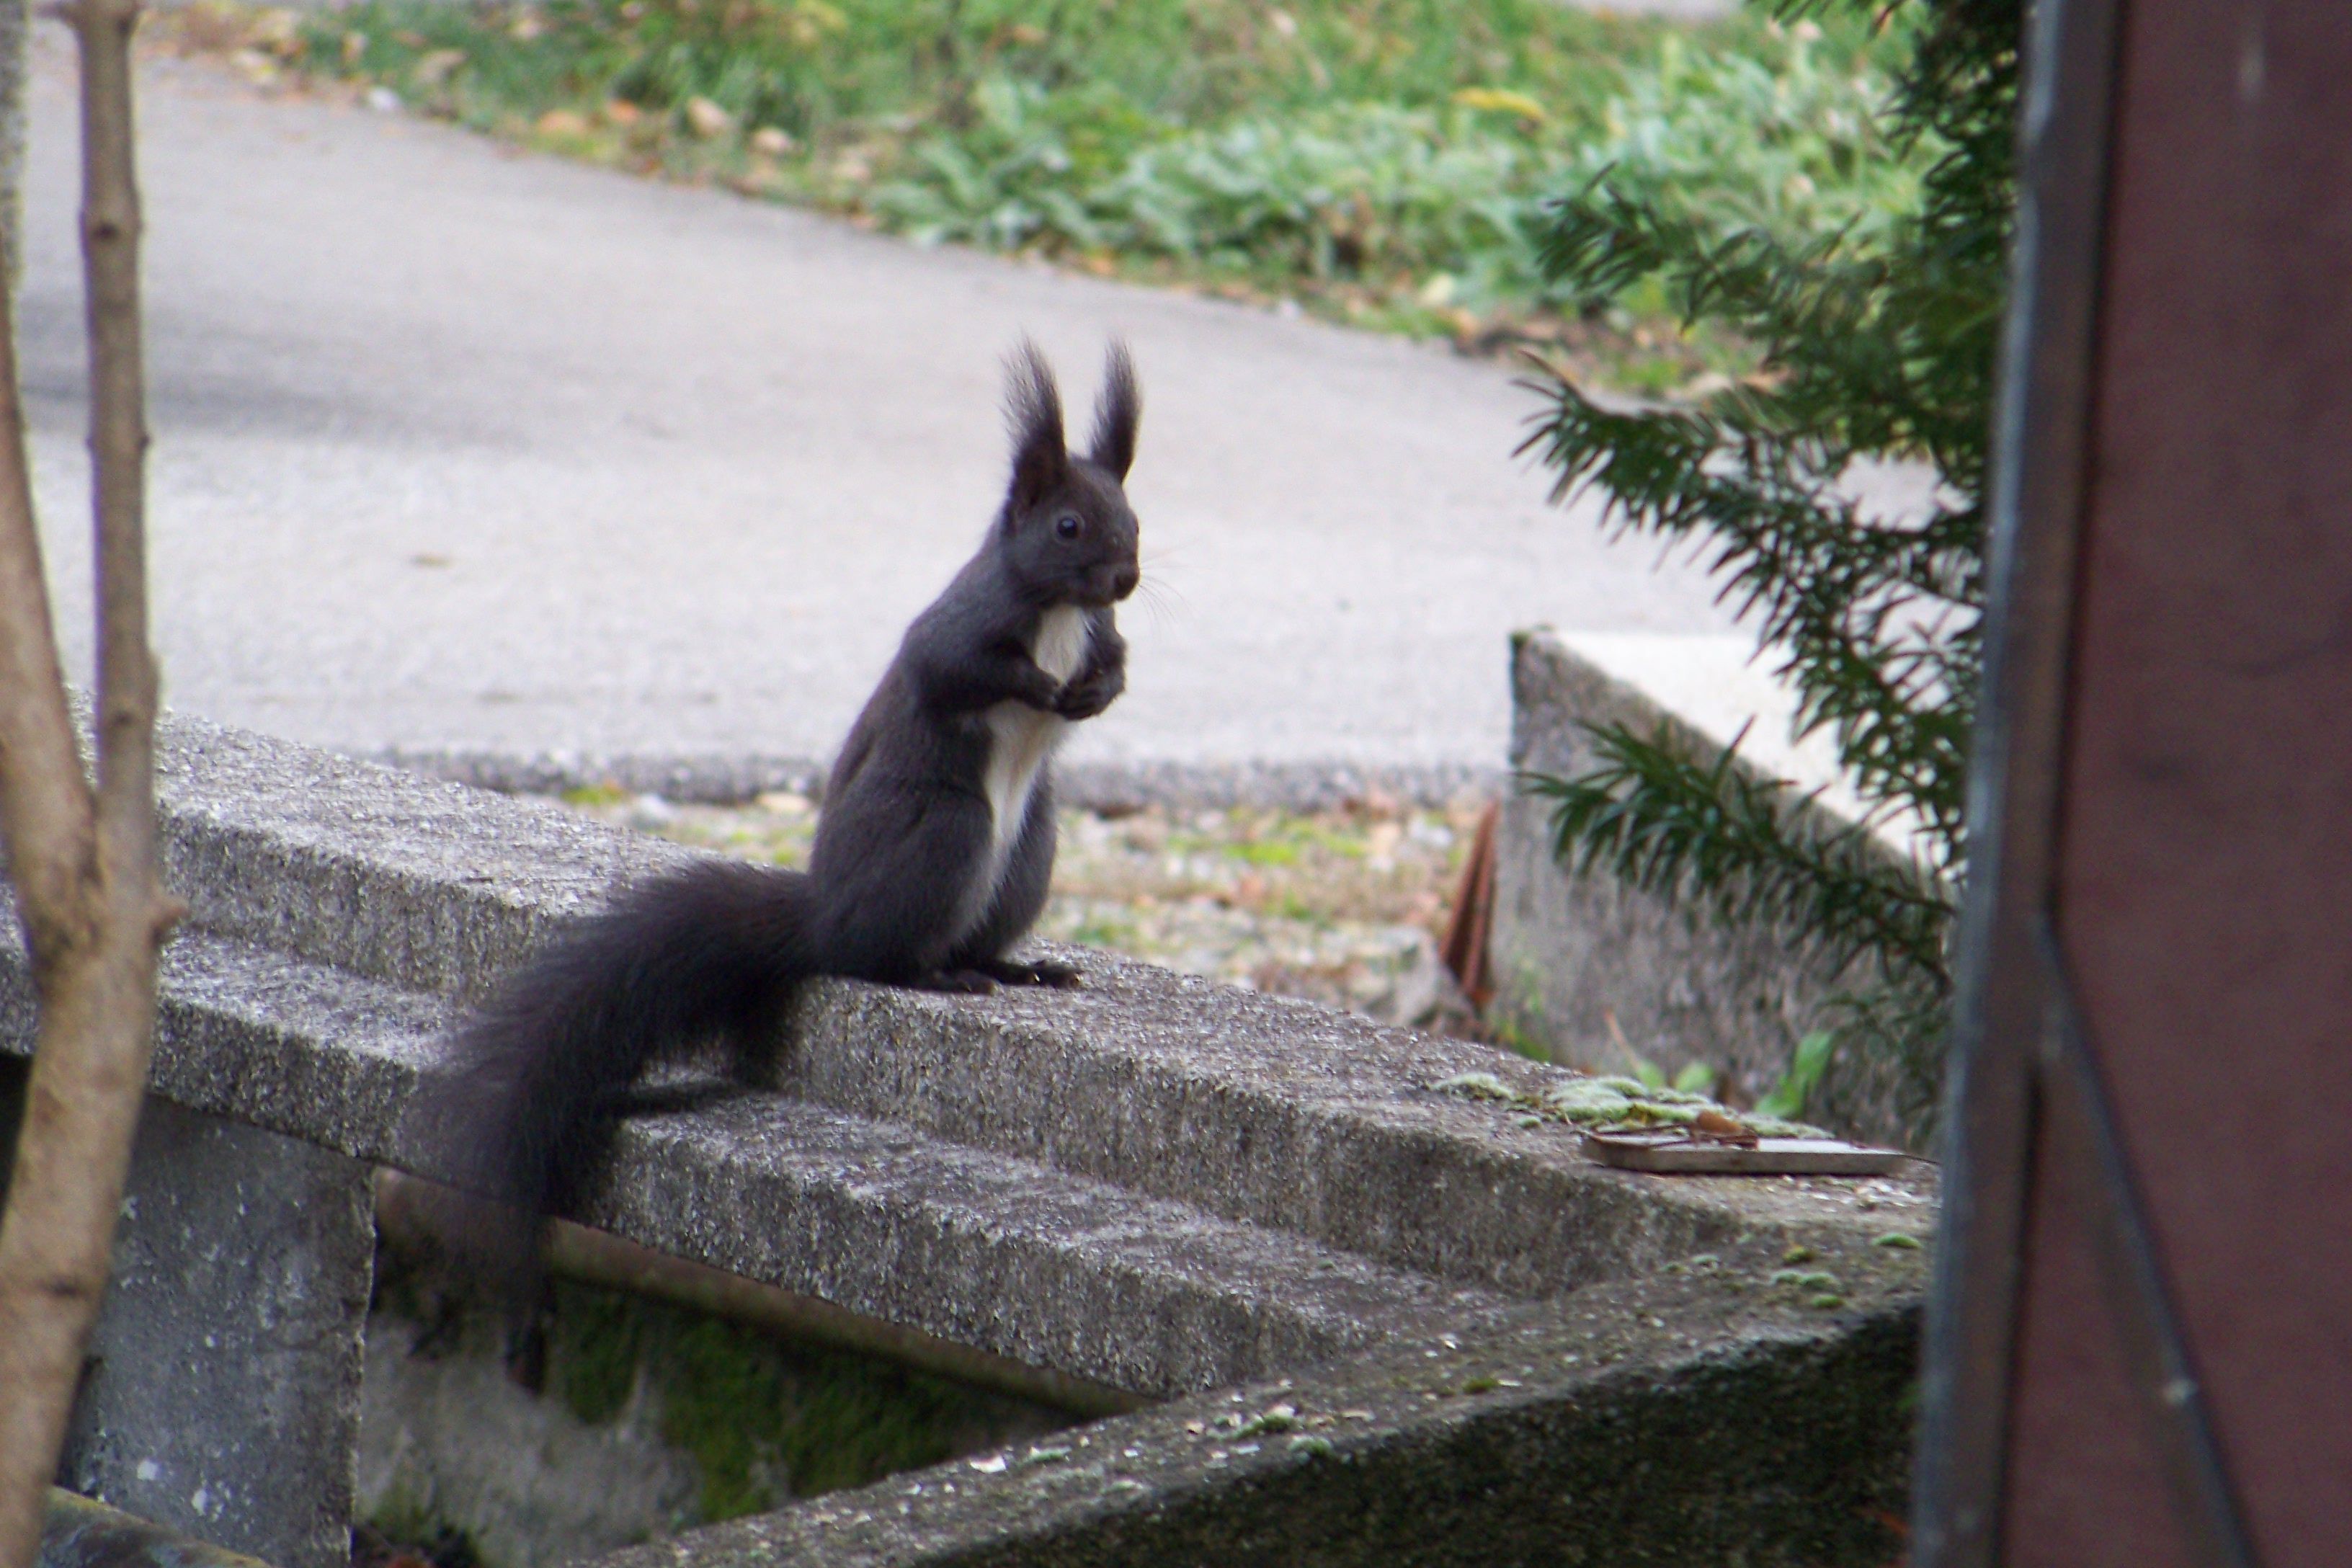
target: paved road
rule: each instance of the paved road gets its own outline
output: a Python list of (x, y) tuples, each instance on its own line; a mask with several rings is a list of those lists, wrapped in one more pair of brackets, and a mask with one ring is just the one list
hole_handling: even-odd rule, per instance
[[(1686, 567), (1654, 572), (1654, 546), (1610, 544), (1589, 510), (1549, 508), (1545, 477), (1511, 458), (1533, 401), (1502, 367), (1248, 309), (1094, 281), (956, 250), (926, 251), (806, 214), (515, 153), (457, 131), (356, 108), (267, 98), (208, 68), (158, 62), (141, 79), (153, 447), (153, 569), (169, 701), (211, 717), (341, 748), (470, 747), (513, 752), (826, 754), (914, 613), (973, 546), (1003, 483), (997, 363), (1020, 332), (1035, 334), (1085, 400), (1107, 336), (1127, 335), (1141, 368), (1148, 409), (1131, 494), (1143, 522), (1151, 601), (1129, 610), (1130, 693), (1072, 748), (1099, 759), (1498, 763), (1507, 733), (1506, 634), (1537, 619), (1592, 631), (1720, 632), (1707, 586)], [(60, 37), (45, 26), (33, 100), (23, 353), (44, 517), (77, 662), (87, 660), (79, 273), (73, 232), (73, 114)]]

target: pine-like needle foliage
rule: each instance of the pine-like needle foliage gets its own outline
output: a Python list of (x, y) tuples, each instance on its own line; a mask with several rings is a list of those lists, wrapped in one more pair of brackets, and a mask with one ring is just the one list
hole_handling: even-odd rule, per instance
[[(1729, 759), (1702, 763), (1669, 736), (1596, 730), (1597, 768), (1574, 779), (1532, 778), (1529, 788), (1554, 800), (1561, 859), (1739, 917), (1770, 918), (1845, 965), (1826, 1110), (1853, 1096), (1895, 1105), (1922, 1136), (1935, 1101), (1950, 980), (1946, 946), (1965, 865), (1964, 769), (1979, 678), (1986, 448), (2013, 199), (2012, 143), (2021, 0), (1895, 0), (1885, 21), (1912, 30), (1916, 44), (1884, 113), (1889, 144), (1934, 158), (1916, 211), (1882, 226), (1795, 240), (1758, 230), (1712, 235), (1655, 200), (1621, 193), (1605, 174), (1555, 207), (1545, 258), (1553, 277), (1601, 308), (1654, 279), (1689, 324), (1711, 321), (1759, 347), (1759, 374), (1687, 405), (1634, 409), (1599, 401), (1557, 372), (1537, 384), (1551, 401), (1528, 444), (1558, 475), (1554, 500), (1591, 486), (1622, 527), (1697, 543), (1797, 691), (1801, 731), (1828, 729), (1870, 816), (1862, 826), (1832, 832), (1793, 795)], [(1941, 479), (1926, 516), (1874, 517), (1840, 489), (1858, 462), (1926, 460)], [(1887, 821), (1915, 828), (1912, 861), (1887, 853), (1869, 829)]]

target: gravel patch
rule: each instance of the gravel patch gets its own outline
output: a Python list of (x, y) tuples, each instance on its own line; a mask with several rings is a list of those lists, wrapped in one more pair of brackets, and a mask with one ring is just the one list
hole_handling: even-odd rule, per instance
[[(1318, 786), (1328, 794), (1352, 786), (1347, 804), (1301, 810), (1266, 804), (1171, 804), (1127, 796), (1063, 807), (1053, 895), (1036, 934), (1102, 948), (1255, 990), (1310, 999), (1385, 1022), (1460, 1029), (1470, 1020), (1436, 953), (1482, 802), (1466, 777), (1444, 805), (1423, 804), (1335, 769)], [(607, 782), (568, 789), (553, 797), (580, 813), (679, 842), (785, 867), (804, 866), (815, 823), (815, 800), (802, 783), (722, 805)]]
[[(1392, 812), (1400, 808), (1465, 809), (1497, 795), (1507, 776), (1502, 768), (1465, 763), (1374, 765), (1332, 761), (1213, 763), (1062, 761), (1055, 769), (1056, 795), (1065, 805), (1113, 814), (1153, 806), (1176, 810), (1263, 807), (1295, 813)], [(825, 767), (819, 759), (782, 755), (516, 753), (457, 749), (394, 748), (370, 754), (370, 760), (504, 794), (551, 795), (590, 790), (657, 795), (671, 803), (738, 805), (773, 792), (821, 795)]]

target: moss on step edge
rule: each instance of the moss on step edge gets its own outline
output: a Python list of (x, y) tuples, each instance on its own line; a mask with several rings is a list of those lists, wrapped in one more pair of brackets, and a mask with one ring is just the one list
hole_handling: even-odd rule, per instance
[[(780, 1507), (788, 1501), (937, 1463), (1009, 1431), (1029, 1434), (1069, 1424), (1075, 1417), (867, 1355), (776, 1336), (693, 1310), (559, 1279), (546, 1316), (546, 1393), (584, 1423), (599, 1426), (618, 1419), (643, 1390), (665, 1443), (691, 1458), (701, 1483), (692, 1522), (708, 1523)], [(379, 1259), (374, 1310), (429, 1326), (419, 1353), (498, 1354), (502, 1334), (489, 1305), (452, 1291), (438, 1272), (386, 1251)], [(403, 1518), (374, 1522), (410, 1540), (436, 1521)]]

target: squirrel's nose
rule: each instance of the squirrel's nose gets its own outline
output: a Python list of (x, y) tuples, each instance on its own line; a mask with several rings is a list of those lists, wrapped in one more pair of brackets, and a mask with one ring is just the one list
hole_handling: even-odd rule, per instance
[(1117, 598), (1122, 600), (1130, 595), (1139, 583), (1139, 568), (1130, 565), (1120, 568), (1113, 581)]

